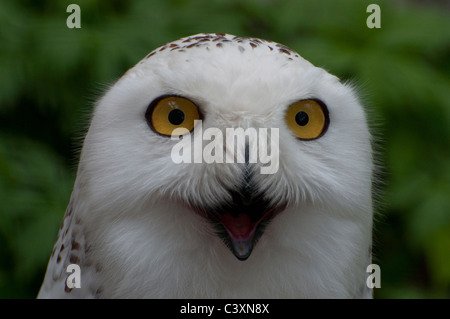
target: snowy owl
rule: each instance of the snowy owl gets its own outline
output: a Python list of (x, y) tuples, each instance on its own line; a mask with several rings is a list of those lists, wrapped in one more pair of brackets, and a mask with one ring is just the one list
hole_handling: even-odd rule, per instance
[[(366, 115), (352, 87), (320, 68), (316, 67), (286, 46), (270, 41), (221, 33), (209, 34), (204, 33), (180, 39), (154, 50), (116, 81), (96, 105), (89, 130), (84, 141), (73, 191), (49, 263), (38, 298), (372, 298), (372, 290), (366, 286), (367, 267), (371, 262), (373, 156)], [(238, 143), (238, 134), (232, 138), (237, 144), (228, 146), (228, 129), (247, 134), (250, 127), (259, 134), (256, 139), (245, 134), (245, 143)], [(70, 265), (79, 266), (78, 286), (69, 285)], [(273, 155), (271, 162), (264, 161), (260, 154)], [(194, 147), (180, 150), (180, 142)], [(206, 149), (215, 141), (213, 150)], [(271, 165), (272, 171), (262, 172)]]

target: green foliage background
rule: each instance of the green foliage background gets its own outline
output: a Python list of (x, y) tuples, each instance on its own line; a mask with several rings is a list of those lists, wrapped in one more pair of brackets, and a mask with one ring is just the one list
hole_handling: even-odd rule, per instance
[[(75, 177), (78, 152), (94, 101), (101, 95), (105, 88), (153, 49), (171, 40), (200, 32), (220, 32), (271, 39), (291, 47), (308, 60), (345, 80), (352, 80), (356, 84), (373, 119), (382, 170), (380, 176), (383, 181), (375, 227), (375, 262), (381, 266), (382, 287), (376, 290), (377, 298), (450, 298), (450, 78), (450, 15), (448, 10), (431, 6), (412, 6), (399, 1), (349, 1), (343, 0), (309, 1), (242, 0), (158, 1), (69, 1), (3, 0), (0, 5), (0, 298), (34, 298), (38, 292)], [(66, 8), (72, 2), (81, 6), (82, 29), (67, 29), (66, 24)], [(381, 29), (368, 29), (366, 7), (373, 2), (381, 6)]]

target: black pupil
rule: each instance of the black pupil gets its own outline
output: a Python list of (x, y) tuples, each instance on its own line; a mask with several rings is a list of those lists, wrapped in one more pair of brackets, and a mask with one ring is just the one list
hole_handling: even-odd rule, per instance
[(306, 112), (301, 111), (296, 114), (295, 119), (296, 123), (300, 126), (304, 126), (309, 122), (309, 118)]
[(174, 125), (179, 125), (184, 121), (185, 117), (185, 116), (184, 112), (178, 109), (173, 109), (175, 110), (170, 111), (168, 117), (169, 122)]

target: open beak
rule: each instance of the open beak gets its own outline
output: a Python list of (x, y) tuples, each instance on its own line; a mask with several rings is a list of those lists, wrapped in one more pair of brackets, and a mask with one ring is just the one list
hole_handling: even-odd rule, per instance
[(260, 193), (257, 197), (251, 190), (247, 189), (241, 192), (231, 191), (232, 197), (232, 201), (223, 203), (215, 207), (203, 207), (201, 210), (206, 217), (214, 225), (218, 235), (240, 261), (246, 260), (251, 254), (257, 242), (262, 235), (266, 227), (275, 215), (285, 209), (285, 204), (273, 206)]
[(222, 214), (220, 217), (220, 223), (226, 231), (229, 237), (224, 239), (225, 241), (230, 240), (228, 245), (235, 256), (240, 260), (246, 260), (250, 255), (256, 242), (262, 234), (265, 227), (273, 216), (276, 208), (272, 208), (264, 212), (263, 212), (258, 220), (253, 221), (248, 213), (238, 213), (236, 217), (229, 213)]

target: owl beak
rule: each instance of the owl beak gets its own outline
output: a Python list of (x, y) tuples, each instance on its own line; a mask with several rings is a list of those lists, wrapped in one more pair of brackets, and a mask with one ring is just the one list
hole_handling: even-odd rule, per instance
[(266, 227), (275, 216), (286, 208), (286, 203), (282, 202), (275, 205), (267, 198), (267, 194), (258, 190), (256, 186), (252, 183), (252, 178), (246, 169), (243, 180), (243, 186), (237, 190), (229, 190), (231, 200), (224, 201), (212, 207), (206, 207), (202, 205), (196, 205), (191, 202), (190, 207), (201, 215), (208, 219), (215, 228), (217, 234), (231, 251), (237, 259), (243, 261), (249, 258), (257, 242), (263, 234)]
[(254, 236), (254, 232), (248, 236), (244, 237), (236, 237), (229, 233), (231, 244), (231, 249), (236, 258), (237, 258), (242, 261), (246, 260), (250, 255), (253, 249), (254, 244), (253, 241)]
[(231, 239), (233, 245), (232, 250), (234, 254), (239, 260), (243, 261), (247, 259), (250, 255), (253, 249), (253, 236), (251, 236), (245, 239)]
[(237, 258), (242, 261), (246, 260), (251, 254), (257, 239), (262, 235), (264, 226), (272, 215), (275, 209), (271, 209), (266, 212), (256, 221), (252, 221), (249, 214), (241, 213), (236, 216), (228, 213), (222, 214), (220, 217), (220, 222), (227, 232), (228, 238), (225, 238), (225, 242), (229, 247), (235, 256)]
[(249, 258), (258, 240), (263, 234), (266, 227), (275, 216), (286, 208), (286, 204), (273, 206), (269, 206), (267, 202), (259, 198), (259, 200), (251, 199), (246, 201), (238, 200), (233, 196), (235, 200), (232, 202), (224, 203), (216, 207), (204, 207), (190, 204), (190, 207), (199, 214), (209, 220), (215, 228), (218, 235), (235, 256), (239, 260), (243, 261)]

